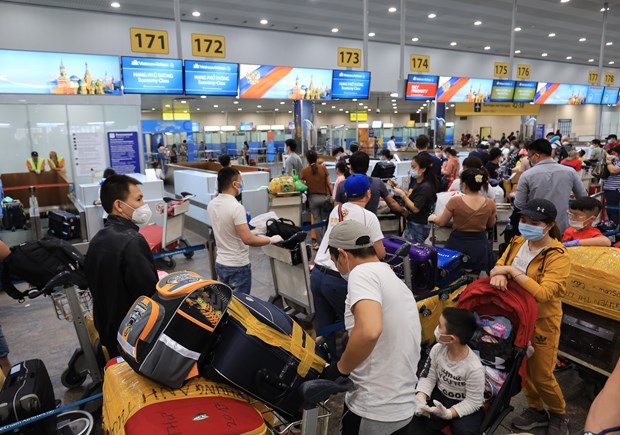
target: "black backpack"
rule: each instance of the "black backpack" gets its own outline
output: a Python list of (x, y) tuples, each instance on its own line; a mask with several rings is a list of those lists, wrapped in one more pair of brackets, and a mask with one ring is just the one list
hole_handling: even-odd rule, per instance
[(23, 301), (29, 291), (21, 292), (13, 285), (12, 280), (23, 280), (40, 290), (55, 276), (60, 273), (66, 271), (70, 272), (72, 283), (80, 289), (86, 289), (88, 286), (84, 270), (85, 257), (68, 242), (57, 238), (46, 237), (41, 240), (26, 242), (11, 248), (11, 253), (2, 264), (1, 282), (2, 288), (12, 298)]
[(573, 147), (571, 144), (560, 144), (557, 146), (556, 153), (556, 157), (558, 160), (558, 162), (560, 162), (566, 158), (568, 157), (570, 151), (572, 151)]

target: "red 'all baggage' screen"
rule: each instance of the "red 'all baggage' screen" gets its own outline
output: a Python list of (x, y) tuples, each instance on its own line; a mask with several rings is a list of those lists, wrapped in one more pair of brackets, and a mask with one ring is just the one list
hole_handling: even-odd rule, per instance
[(407, 100), (422, 100), (433, 99), (436, 97), (438, 82), (438, 76), (427, 76), (410, 74), (408, 77), (405, 98)]

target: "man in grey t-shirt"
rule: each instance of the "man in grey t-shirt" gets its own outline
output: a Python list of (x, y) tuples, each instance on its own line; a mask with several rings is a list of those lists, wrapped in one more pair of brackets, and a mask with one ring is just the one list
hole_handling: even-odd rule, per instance
[(293, 139), (287, 139), (285, 142), (285, 149), (288, 155), (284, 163), (284, 168), (283, 173), (287, 175), (293, 175), (293, 168), (298, 176), (300, 174), (303, 166), (303, 162), (299, 156), (296, 152), (297, 148), (297, 142)]

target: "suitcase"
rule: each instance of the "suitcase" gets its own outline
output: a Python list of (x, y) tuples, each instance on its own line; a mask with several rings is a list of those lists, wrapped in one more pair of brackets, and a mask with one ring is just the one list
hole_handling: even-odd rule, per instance
[[(412, 274), (411, 280), (412, 284), (411, 290), (418, 295), (432, 290), (437, 286), (438, 268), (438, 257), (436, 248), (422, 244), (412, 243), (409, 254)], [(383, 239), (383, 243), (386, 251), (389, 255), (395, 253), (404, 242), (410, 243), (406, 239), (396, 236), (389, 236)], [(393, 267), (395, 273), (402, 279), (403, 275), (402, 265)]]
[(283, 311), (274, 305), (247, 295), (233, 295), (224, 320), (220, 323), (218, 339), (212, 350), (206, 373), (209, 378), (229, 383), (261, 401), (273, 409), (288, 421), (300, 419), (302, 408), (302, 400), (298, 393), (299, 386), (304, 381), (318, 378), (326, 364), (327, 354), (306, 332)]
[(465, 266), (463, 254), (457, 251), (438, 247), (434, 247), (437, 252), (438, 274), (438, 287), (441, 288), (448, 286), (463, 276), (465, 272), (464, 268)]
[(26, 218), (24, 212), (23, 204), (19, 200), (15, 200), (11, 202), (2, 202), (2, 225), (5, 230), (9, 230), (13, 231), (17, 229), (23, 229), (26, 223)]
[(58, 210), (48, 212), (48, 218), (49, 228), (48, 233), (53, 236), (65, 239), (79, 238), (81, 235), (80, 219), (78, 215), (64, 211)]
[(422, 331), (422, 343), (433, 344), (436, 340), (434, 333), (435, 329), (438, 324), (441, 314), (445, 308), (457, 306), (458, 298), (468, 284), (465, 283), (459, 286), (457, 284), (453, 287), (439, 290), (420, 296), (416, 297)]
[(210, 434), (227, 435), (250, 434), (260, 435), (268, 433), (265, 422), (258, 408), (249, 404), (246, 397), (234, 388), (198, 377), (194, 378), (178, 390), (161, 386), (135, 373), (128, 365), (119, 358), (120, 362), (112, 361), (106, 367), (103, 388), (103, 433), (107, 435), (133, 435)]
[[(55, 398), (51, 381), (44, 363), (40, 360), (32, 359), (13, 365), (0, 392), (0, 424), (5, 425), (23, 420), (40, 414), (55, 409)], [(51, 417), (23, 426), (13, 433), (39, 435), (49, 435), (56, 434), (56, 417)]]

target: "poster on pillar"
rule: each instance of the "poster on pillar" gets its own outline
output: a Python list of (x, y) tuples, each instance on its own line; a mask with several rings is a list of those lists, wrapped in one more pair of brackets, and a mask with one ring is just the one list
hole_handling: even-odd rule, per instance
[(360, 150), (362, 150), (372, 156), (373, 152), (372, 148), (369, 144), (369, 129), (367, 128), (359, 128), (358, 131), (358, 144), (360, 148)]
[(110, 161), (110, 167), (120, 174), (140, 173), (140, 160), (139, 155), (138, 132), (108, 132), (108, 146)]
[(316, 146), (317, 142), (317, 132), (314, 125), (315, 108), (313, 101), (298, 101), (300, 100), (294, 102), (294, 122), (295, 128), (293, 138), (297, 141), (298, 145), (297, 154), (304, 154), (306, 150)]
[(105, 150), (104, 134), (102, 133), (72, 133), (71, 138), (71, 143), (73, 150), (74, 168), (75, 166), (77, 176), (89, 176), (98, 177), (99, 173), (103, 172), (106, 167), (107, 160)]

